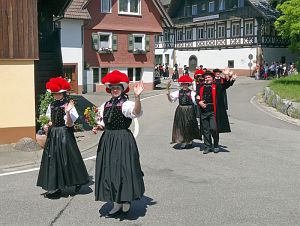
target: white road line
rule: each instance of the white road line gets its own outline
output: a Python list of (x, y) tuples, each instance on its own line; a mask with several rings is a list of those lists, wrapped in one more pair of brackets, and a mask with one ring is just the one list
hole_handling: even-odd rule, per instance
[[(13, 175), (18, 174), (31, 172), (39, 170), (39, 166), (38, 168), (32, 168), (30, 169), (17, 171), (5, 173), (0, 174), (0, 177), (5, 176)], [(133, 134), (135, 138), (136, 138), (139, 132), (139, 124), (137, 118), (135, 118), (134, 121), (134, 132)], [(166, 94), (158, 94), (156, 95), (155, 95), (143, 98), (140, 100), (142, 101), (153, 98), (159, 96), (164, 95)], [(93, 156), (86, 158), (82, 159), (85, 161), (89, 160), (96, 159), (96, 155), (94, 156)]]

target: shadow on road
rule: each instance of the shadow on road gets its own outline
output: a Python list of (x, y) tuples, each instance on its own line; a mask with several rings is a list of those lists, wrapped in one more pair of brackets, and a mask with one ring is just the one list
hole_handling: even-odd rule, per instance
[(158, 202), (153, 201), (153, 199), (149, 197), (145, 196), (144, 196), (139, 200), (135, 201), (131, 203), (131, 206), (129, 212), (125, 213), (124, 213), (121, 211), (118, 212), (112, 215), (108, 215), (109, 211), (113, 208), (113, 204), (109, 202), (104, 204), (99, 211), (101, 217), (111, 218), (118, 219), (121, 221), (126, 220), (135, 220), (141, 217), (144, 217), (146, 214), (148, 206), (151, 206), (156, 204)]

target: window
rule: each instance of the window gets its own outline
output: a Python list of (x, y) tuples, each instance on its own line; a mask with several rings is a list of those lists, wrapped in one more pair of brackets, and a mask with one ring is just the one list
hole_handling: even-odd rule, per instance
[(101, 80), (107, 73), (108, 75), (109, 69), (110, 68), (101, 68)]
[(207, 38), (209, 39), (213, 39), (214, 37), (214, 27), (212, 26), (208, 27), (207, 28)]
[(112, 48), (112, 33), (98, 33), (99, 35), (99, 51), (107, 50), (111, 50)]
[(135, 81), (140, 81), (142, 76), (142, 69), (140, 68), (135, 68)]
[(127, 73), (129, 80), (130, 81), (136, 82), (134, 81), (140, 81), (142, 78), (142, 68), (127, 68)]
[(206, 10), (206, 6), (204, 2), (201, 6), (201, 10), (204, 11)]
[(228, 67), (230, 68), (234, 68), (234, 60), (228, 60)]
[(232, 37), (235, 37), (240, 36), (240, 24), (232, 24)]
[(197, 7), (199, 6), (195, 5), (192, 5), (192, 16), (198, 15), (197, 14)]
[(177, 41), (183, 41), (183, 31), (181, 30), (177, 30)]
[(132, 14), (136, 14), (140, 15), (141, 14), (140, 5), (140, 0), (119, 0), (119, 13)]
[(191, 7), (189, 6), (185, 6), (184, 16), (191, 16)]
[(219, 0), (219, 11), (225, 10), (225, 0)]
[(101, 0), (101, 12), (104, 13), (111, 13), (111, 0)]
[(218, 38), (225, 38), (225, 25), (218, 25)]
[(93, 68), (93, 83), (99, 83), (99, 68)]
[(145, 51), (145, 35), (143, 34), (134, 34), (133, 37), (133, 50), (136, 51), (140, 50)]
[(210, 2), (209, 3), (208, 11), (210, 12), (214, 12), (215, 11), (214, 8), (214, 1)]
[(170, 59), (169, 55), (170, 54), (165, 54), (165, 65), (169, 65), (169, 57)]
[(129, 80), (129, 81), (133, 81), (133, 68), (129, 68), (127, 69), (127, 73)]
[(245, 35), (253, 35), (253, 22), (246, 22), (245, 25)]
[(200, 39), (204, 39), (204, 29), (202, 26), (201, 28), (197, 28), (197, 39), (199, 40)]
[(164, 31), (164, 41), (168, 42), (170, 40), (169, 36), (170, 38), (170, 35), (169, 31)]
[(192, 40), (193, 38), (193, 29), (186, 29), (186, 40)]

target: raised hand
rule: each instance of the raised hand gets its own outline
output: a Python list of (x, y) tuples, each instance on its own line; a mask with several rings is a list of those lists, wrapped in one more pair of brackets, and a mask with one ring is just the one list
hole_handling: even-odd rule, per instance
[(71, 99), (69, 103), (65, 105), (65, 112), (70, 112), (70, 111), (74, 106), (74, 101), (72, 100)]
[(136, 97), (139, 97), (143, 91), (144, 89), (143, 81), (141, 80), (140, 82), (136, 83), (135, 82), (134, 89), (134, 93)]
[(229, 75), (230, 71), (231, 70), (227, 67), (225, 67), (223, 71), (222, 71), (224, 75)]
[(171, 85), (171, 80), (169, 80), (166, 86), (167, 91), (169, 92)]

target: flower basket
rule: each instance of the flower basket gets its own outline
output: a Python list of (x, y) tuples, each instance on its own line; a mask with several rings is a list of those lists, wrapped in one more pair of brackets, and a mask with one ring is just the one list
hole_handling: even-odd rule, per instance
[(99, 54), (111, 54), (112, 53), (112, 49), (110, 48), (100, 48), (98, 51)]
[(133, 54), (144, 54), (147, 52), (145, 50), (141, 49), (134, 49)]

